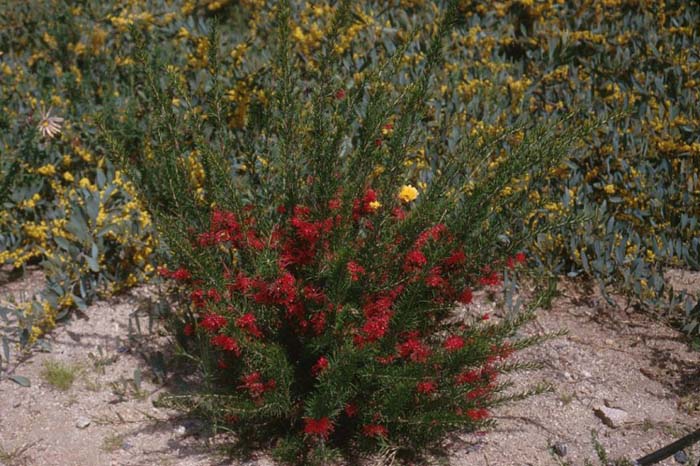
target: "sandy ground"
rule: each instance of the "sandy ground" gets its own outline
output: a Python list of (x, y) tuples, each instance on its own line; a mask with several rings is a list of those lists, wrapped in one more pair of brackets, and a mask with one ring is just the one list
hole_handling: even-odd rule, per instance
[[(471, 465), (583, 465), (586, 460), (598, 466), (592, 435), (593, 431), (611, 458), (638, 458), (700, 427), (700, 353), (689, 351), (679, 333), (620, 305), (613, 309), (594, 296), (584, 298), (571, 283), (560, 286), (561, 294), (549, 310), (538, 311), (537, 318), (521, 330), (525, 336), (567, 329), (569, 334), (520, 353), (517, 358), (542, 361), (543, 368), (509, 376), (519, 390), (543, 381), (551, 383), (554, 391), (494, 410), (497, 428), (487, 433), (456, 434), (445, 441), (447, 457), (431, 460), (430, 464)], [(157, 324), (149, 332), (146, 318), (140, 318), (141, 331), (134, 325), (140, 309), (148, 299), (149, 291), (143, 287), (108, 302), (98, 302), (83, 315), (74, 317), (50, 334), (51, 352), (38, 352), (11, 365), (15, 374), (30, 378), (31, 386), (26, 388), (6, 379), (0, 381), (0, 465), (98, 466), (107, 465), (234, 465), (265, 466), (274, 464), (264, 451), (242, 461), (224, 455), (225, 436), (207, 436), (207, 424), (152, 405), (159, 395), (183, 383), (173, 368), (167, 339)], [(50, 385), (42, 374), (51, 361), (73, 368), (77, 378), (70, 388), (62, 392)], [(23, 278), (0, 286), (0, 300), (28, 294), (40, 286), (41, 274), (34, 271)], [(594, 408), (605, 405), (622, 409), (627, 417), (619, 427), (608, 427), (594, 413)], [(672, 279), (696, 292), (700, 289), (700, 274), (677, 273)], [(693, 466), (700, 460), (700, 443), (686, 451)], [(493, 310), (482, 302), (474, 312)], [(672, 458), (660, 464), (678, 464)]]

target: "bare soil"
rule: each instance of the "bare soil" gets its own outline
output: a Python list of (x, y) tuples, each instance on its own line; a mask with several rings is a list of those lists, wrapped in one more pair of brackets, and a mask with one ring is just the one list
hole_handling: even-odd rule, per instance
[[(573, 283), (563, 283), (551, 309), (538, 310), (537, 317), (520, 331), (524, 336), (568, 330), (568, 334), (521, 352), (515, 357), (523, 361), (540, 360), (543, 368), (508, 376), (518, 392), (541, 382), (551, 383), (553, 391), (493, 410), (497, 427), (489, 433), (458, 433), (445, 441), (446, 457), (426, 460), (426, 464), (475, 465), (582, 465), (587, 461), (598, 464), (592, 431), (610, 458), (639, 458), (700, 427), (700, 353), (691, 351), (680, 333), (623, 305), (612, 307), (594, 294), (583, 294)], [(254, 453), (244, 459), (233, 459), (225, 449), (230, 438), (223, 434), (210, 435), (210, 425), (152, 404), (161, 393), (177, 391), (187, 384), (173, 365), (169, 342), (158, 322), (149, 329), (148, 320), (139, 313), (152, 294), (148, 288), (140, 288), (107, 302), (98, 302), (83, 314), (74, 316), (49, 335), (50, 352), (36, 352), (24, 358), (16, 354), (9, 370), (30, 379), (31, 387), (24, 387), (5, 378), (0, 381), (0, 465), (100, 466), (105, 465), (234, 465), (265, 466), (274, 464), (266, 452)], [(31, 272), (23, 278), (0, 285), (0, 301), (13, 297), (24, 298), (43, 284), (40, 272)], [(69, 390), (61, 391), (50, 384), (44, 368), (47, 362), (58, 362), (77, 376)], [(622, 426), (608, 427), (594, 413), (594, 408), (605, 405), (624, 410), (627, 416)], [(670, 278), (696, 294), (700, 289), (700, 273), (674, 272)], [(495, 305), (482, 298), (467, 312), (499, 312)], [(685, 451), (694, 466), (700, 457), (700, 443)], [(379, 464), (381, 460), (371, 459), (361, 463)], [(660, 464), (676, 464), (672, 458)]]

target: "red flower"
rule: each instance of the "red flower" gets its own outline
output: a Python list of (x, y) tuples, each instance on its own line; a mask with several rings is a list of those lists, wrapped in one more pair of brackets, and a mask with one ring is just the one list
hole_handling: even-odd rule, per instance
[(387, 365), (393, 362), (397, 358), (396, 355), (391, 354), (393, 355), (383, 356), (377, 356), (375, 359), (377, 362), (383, 365)]
[(325, 356), (321, 356), (316, 363), (312, 366), (311, 371), (311, 372), (313, 376), (317, 376), (319, 375), (329, 367), (329, 361)]
[(425, 280), (426, 285), (433, 288), (441, 288), (447, 286), (448, 284), (447, 280), (441, 276), (442, 270), (440, 267), (433, 267), (429, 272), (429, 274)]
[(427, 260), (425, 256), (421, 251), (417, 249), (413, 249), (407, 253), (404, 261), (403, 270), (406, 272), (410, 272), (418, 270), (424, 265), (427, 264)]
[(328, 417), (324, 417), (319, 419), (304, 418), (305, 425), (304, 428), (304, 433), (310, 435), (319, 437), (325, 440), (327, 439), (334, 428)]
[(362, 331), (365, 337), (360, 340), (363, 342), (371, 342), (376, 341), (384, 337), (389, 327), (389, 322), (392, 314), (390, 312), (386, 312), (385, 314), (374, 316), (367, 319), (362, 327)]
[(397, 350), (402, 358), (411, 358), (409, 359), (415, 362), (424, 362), (430, 354), (430, 349), (424, 345), (415, 337), (408, 338), (408, 340), (401, 344), (397, 345)]
[(471, 409), (467, 410), (466, 415), (473, 421), (479, 421), (485, 419), (489, 417), (489, 413), (487, 409), (483, 408), (478, 408), (480, 409)]
[(347, 269), (350, 275), (352, 281), (355, 282), (359, 280), (361, 275), (365, 275), (366, 271), (361, 265), (354, 261), (350, 261), (347, 265)]
[(275, 304), (288, 304), (293, 302), (296, 298), (297, 293), (294, 276), (291, 273), (287, 272), (277, 279), (268, 289), (269, 296)]
[(323, 291), (311, 285), (306, 285), (303, 289), (303, 294), (305, 298), (309, 300), (318, 304), (325, 302), (327, 298)]
[(362, 426), (362, 432), (364, 436), (371, 437), (387, 437), (388, 433), (387, 428), (381, 425), (373, 424), (367, 424)]
[(222, 298), (221, 297), (219, 293), (216, 289), (211, 289), (207, 291), (207, 298), (213, 302), (216, 303), (220, 302)]
[(396, 206), (392, 211), (392, 215), (393, 215), (395, 219), (400, 221), (405, 219), (407, 214), (405, 210), (400, 207)]
[(486, 286), (496, 286), (500, 285), (502, 280), (500, 274), (494, 271), (486, 271), (487, 274), (479, 278), (479, 284)]
[(358, 221), (362, 216), (374, 213), (376, 211), (372, 207), (373, 203), (377, 201), (377, 193), (372, 189), (370, 188), (366, 190), (364, 195), (362, 199), (356, 199), (353, 203), (353, 207), (352, 216), (354, 221)]
[(352, 403), (347, 403), (344, 409), (345, 413), (348, 417), (355, 417), (358, 413), (358, 409), (356, 405)]
[(246, 233), (246, 238), (248, 246), (256, 251), (260, 251), (264, 249), (265, 244), (256, 234), (253, 230), (248, 230)]
[(335, 98), (338, 100), (342, 100), (345, 98), (346, 94), (345, 90), (341, 88), (342, 89), (338, 89), (335, 94)]
[(198, 307), (202, 307), (206, 304), (205, 303), (204, 293), (202, 289), (194, 289), (190, 294), (190, 299), (195, 306)]
[(437, 390), (437, 383), (433, 381), (422, 381), (417, 383), (416, 389), (418, 393), (429, 395), (433, 393)]
[(443, 263), (448, 266), (461, 265), (466, 262), (466, 256), (464, 252), (460, 250), (454, 250), (450, 256), (443, 260)]
[(492, 390), (488, 387), (479, 387), (467, 393), (467, 395), (466, 395), (468, 399), (473, 400), (487, 396), (490, 392)]
[(418, 249), (423, 247), (429, 240), (437, 241), (442, 233), (447, 232), (447, 228), (445, 224), (440, 223), (429, 228), (420, 233), (420, 234), (414, 245), (414, 247)]
[(265, 392), (273, 389), (276, 387), (276, 383), (274, 379), (271, 379), (264, 383), (262, 381), (262, 377), (260, 372), (256, 371), (243, 376), (242, 381), (243, 383), (241, 387), (247, 390), (253, 399), (259, 399)]
[(326, 313), (322, 311), (315, 314), (311, 317), (311, 323), (315, 334), (320, 335), (325, 328), (326, 324)]
[(465, 343), (462, 337), (455, 335), (451, 335), (453, 336), (448, 337), (444, 343), (444, 348), (448, 351), (456, 351), (464, 347)]
[(245, 330), (252, 335), (260, 339), (263, 335), (257, 325), (256, 321), (256, 317), (251, 313), (247, 313), (242, 316), (236, 319), (236, 326), (240, 328)]
[(241, 293), (247, 293), (251, 288), (253, 284), (253, 279), (246, 277), (243, 273), (239, 272), (236, 277), (232, 286), (233, 289)]
[(525, 263), (526, 261), (526, 257), (525, 253), (521, 252), (517, 252), (514, 256), (507, 259), (507, 267), (510, 269), (514, 269), (516, 265), (520, 265)]
[(473, 293), (471, 289), (469, 288), (465, 288), (463, 292), (461, 294), (458, 299), (459, 302), (463, 304), (470, 304), (472, 301), (473, 297)]
[(458, 385), (469, 384), (473, 384), (481, 380), (481, 372), (478, 370), (469, 370), (471, 371), (464, 372), (456, 376), (455, 383)]
[(229, 336), (225, 335), (217, 335), (211, 338), (211, 343), (212, 345), (220, 348), (225, 351), (233, 352), (236, 356), (240, 356), (241, 352), (240, 348), (238, 344), (235, 339)]
[(208, 331), (212, 333), (216, 333), (228, 323), (227, 319), (220, 315), (214, 313), (210, 313), (205, 315), (200, 324), (203, 327)]
[(190, 337), (188, 336), (192, 336), (194, 332), (194, 328), (192, 324), (190, 323), (188, 323), (184, 325), (183, 332), (184, 335)]
[(174, 271), (170, 276), (174, 279), (180, 281), (190, 280), (191, 276), (190, 272), (186, 269), (181, 267)]

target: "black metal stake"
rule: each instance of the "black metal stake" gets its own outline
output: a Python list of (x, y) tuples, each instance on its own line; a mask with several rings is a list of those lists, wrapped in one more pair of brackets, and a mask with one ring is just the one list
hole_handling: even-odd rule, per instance
[(658, 450), (635, 461), (635, 464), (639, 466), (645, 466), (657, 463), (671, 456), (677, 452), (699, 441), (700, 441), (700, 428), (694, 432)]

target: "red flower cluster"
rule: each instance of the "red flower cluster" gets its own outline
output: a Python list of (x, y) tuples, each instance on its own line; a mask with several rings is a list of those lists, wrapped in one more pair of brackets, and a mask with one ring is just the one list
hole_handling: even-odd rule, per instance
[(325, 356), (321, 356), (316, 363), (312, 366), (311, 371), (311, 372), (313, 376), (317, 376), (319, 375), (329, 367), (329, 361)]
[(236, 356), (240, 356), (241, 350), (236, 340), (232, 337), (226, 335), (220, 334), (212, 337), (210, 341), (213, 346), (221, 349), (225, 351), (233, 352)]
[(347, 270), (350, 275), (351, 281), (355, 282), (359, 280), (361, 276), (366, 273), (365, 269), (356, 262), (351, 260), (347, 265)]
[(349, 403), (345, 406), (344, 411), (347, 416), (351, 418), (356, 416), (359, 411), (358, 406), (352, 403)]
[(330, 434), (334, 429), (334, 428), (331, 422), (328, 417), (324, 417), (319, 419), (304, 418), (304, 433), (308, 435), (319, 437), (325, 440), (327, 440)]
[(256, 317), (251, 313), (247, 313), (242, 316), (236, 319), (236, 327), (243, 329), (253, 336), (260, 338), (264, 337), (262, 333), (258, 327), (256, 321)]
[(481, 408), (477, 408), (479, 409), (471, 409), (467, 410), (466, 414), (471, 420), (476, 422), (481, 420), (486, 419), (489, 417), (489, 413), (487, 409)]
[(273, 390), (276, 386), (276, 381), (270, 378), (267, 382), (263, 382), (260, 372), (256, 371), (243, 376), (241, 388), (247, 390), (253, 399), (260, 399), (266, 391)]
[(163, 266), (158, 268), (159, 275), (165, 278), (171, 278), (178, 281), (186, 281), (191, 279), (191, 273), (186, 269), (182, 267), (177, 269), (174, 271), (169, 271), (168, 268)]
[(525, 253), (521, 252), (517, 252), (513, 257), (510, 257), (506, 260), (506, 264), (508, 268), (512, 270), (514, 269), (516, 265), (521, 265), (525, 263), (526, 261), (526, 257)]
[(388, 431), (386, 427), (381, 425), (375, 424), (367, 424), (362, 426), (362, 432), (364, 436), (371, 437), (388, 437)]
[(403, 272), (413, 272), (420, 271), (423, 266), (427, 264), (427, 259), (423, 253), (423, 252), (418, 249), (413, 249), (408, 252), (405, 258), (403, 268)]
[(226, 318), (220, 315), (211, 313), (205, 315), (199, 325), (204, 328), (211, 333), (216, 333), (222, 328), (227, 325), (228, 322)]
[(461, 336), (452, 335), (445, 340), (443, 347), (448, 351), (455, 351), (459, 350), (463, 348), (465, 344), (464, 340)]
[(422, 381), (417, 383), (416, 389), (418, 393), (429, 395), (433, 393), (437, 390), (437, 383), (434, 381)]
[(397, 350), (400, 356), (411, 360), (411, 361), (420, 363), (425, 362), (431, 353), (430, 348), (421, 342), (417, 337), (412, 335), (404, 342), (398, 345), (397, 346)]
[(377, 210), (373, 207), (374, 203), (378, 201), (377, 193), (372, 189), (367, 189), (362, 199), (356, 199), (353, 204), (352, 217), (355, 222), (359, 221), (360, 218), (374, 213)]
[(396, 299), (404, 290), (404, 285), (399, 285), (388, 293), (383, 293), (365, 298), (365, 303), (363, 307), (363, 312), (365, 320), (360, 333), (355, 335), (354, 340), (355, 344), (360, 347), (367, 343), (375, 342), (383, 338), (389, 328), (389, 323), (393, 314), (392, 307)]

